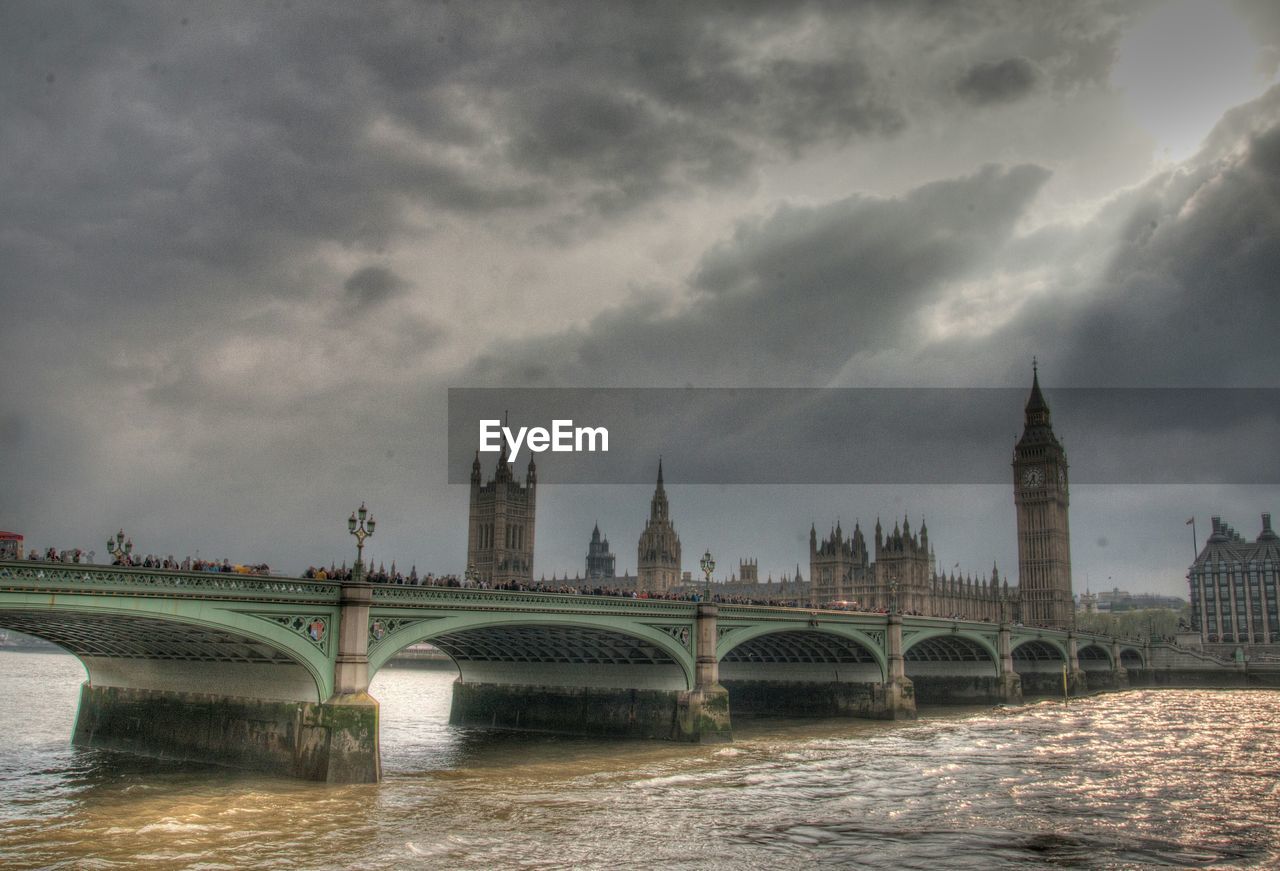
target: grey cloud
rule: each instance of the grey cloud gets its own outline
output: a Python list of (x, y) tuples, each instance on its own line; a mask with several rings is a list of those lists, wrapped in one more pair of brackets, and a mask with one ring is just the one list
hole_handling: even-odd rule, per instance
[(407, 281), (388, 268), (381, 266), (368, 266), (360, 269), (347, 278), (342, 286), (349, 301), (353, 306), (380, 305), (405, 291), (409, 285)]
[(1033, 90), (1039, 78), (1037, 67), (1024, 57), (1014, 57), (995, 62), (974, 63), (957, 83), (956, 92), (970, 102), (979, 105), (1006, 103), (1022, 98)]
[[(0, 278), (2, 406), (21, 410), (20, 438), (3, 470), (2, 511), (51, 535), (75, 535), (118, 513), (172, 542), (297, 565), (314, 553), (341, 558), (349, 497), (364, 492), (386, 507), (387, 554), (401, 522), (400, 550), (454, 569), (461, 502), (443, 487), (437, 425), (442, 383), (822, 384), (841, 372), (904, 384), (960, 372), (1009, 374), (1020, 385), (1032, 349), (1052, 358), (1063, 378), (1201, 379), (1270, 377), (1264, 326), (1274, 307), (1258, 294), (1276, 236), (1264, 203), (1274, 190), (1269, 141), (1259, 128), (1245, 160), (1171, 175), (1117, 203), (1105, 231), (1125, 235), (1104, 288), (1063, 287), (1056, 278), (1044, 301), (986, 340), (932, 343), (920, 315), (955, 280), (983, 281), (1016, 256), (1066, 273), (1065, 250), (1095, 247), (1069, 227), (1022, 240), (1014, 228), (1045, 180), (1038, 168), (988, 169), (884, 199), (844, 196), (872, 180), (833, 172), (838, 146), (890, 140), (955, 110), (955, 80), (974, 58), (1027, 57), (1042, 73), (1019, 105), (1104, 82), (1128, 4), (751, 3), (642, 5), (465, 3), (202, 5), (175, 12), (164, 5), (33, 2), (0, 6)], [(704, 258), (682, 284), (660, 268), (636, 281), (666, 288), (667, 297), (632, 301), (544, 338), (482, 322), (498, 292), (478, 287), (478, 325), (423, 319), (419, 294), (435, 288), (396, 252), (428, 251), (440, 228), (525, 239), (544, 228), (567, 248), (642, 219), (698, 203), (715, 227), (756, 187), (769, 193), (830, 174), (827, 205), (764, 206)], [(416, 284), (339, 331), (334, 316), (355, 267), (381, 260), (389, 269)], [(451, 360), (422, 362), (446, 337), (466, 333), (470, 340)], [(1220, 285), (1231, 307), (1255, 313), (1253, 324), (1203, 299), (1203, 288)], [(248, 492), (289, 520), (271, 525), (243, 509)], [(992, 147), (989, 159), (1040, 160), (1034, 149)], [(934, 166), (915, 166), (904, 188), (940, 174)], [(713, 493), (702, 511), (683, 509), (682, 524), (715, 514)], [(494, 259), (522, 256), (495, 245)]]
[(982, 269), (1009, 239), (1013, 226), (1049, 175), (1043, 168), (1027, 165), (1007, 169), (990, 166), (967, 178), (930, 183), (893, 200), (855, 197), (818, 207), (782, 207), (769, 216), (742, 221), (731, 237), (707, 252), (691, 278), (692, 304), (675, 314), (664, 314), (650, 296), (597, 317), (587, 330), (532, 341), (481, 357), (472, 374), (480, 381), (503, 384), (634, 384), (640, 386), (670, 386), (692, 381), (698, 384), (824, 383), (854, 352), (891, 346), (917, 332), (910, 313), (936, 296), (943, 282)]
[(27, 427), (23, 417), (17, 413), (10, 412), (0, 415), (0, 444), (9, 449), (16, 448), (24, 438)]
[[(1100, 287), (1086, 299), (1060, 306), (1053, 328), (1070, 340), (1061, 344), (1071, 350), (1065, 363), (1070, 376), (1084, 383), (1112, 383), (1119, 373), (1133, 384), (1270, 385), (1279, 381), (1271, 326), (1280, 316), (1275, 276), (1280, 275), (1280, 215), (1274, 205), (1280, 198), (1280, 90), (1278, 86), (1247, 108), (1253, 122), (1245, 126), (1241, 117), (1229, 117), (1223, 124), (1243, 131), (1233, 140), (1224, 130), (1210, 140), (1214, 145), (1180, 169), (1158, 177), (1112, 205), (1131, 214)], [(1026, 327), (1045, 330), (1042, 319), (1033, 319)]]

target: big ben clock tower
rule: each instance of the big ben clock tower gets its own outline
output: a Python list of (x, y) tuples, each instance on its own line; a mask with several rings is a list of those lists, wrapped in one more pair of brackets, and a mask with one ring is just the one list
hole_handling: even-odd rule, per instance
[(1019, 575), (1019, 594), (1022, 621), (1029, 625), (1071, 628), (1074, 609), (1071, 580), (1068, 511), (1068, 466), (1065, 452), (1052, 431), (1049, 410), (1038, 385), (1038, 370), (1033, 361), (1033, 385), (1025, 409), (1024, 431), (1013, 452), (1014, 497), (1017, 519)]

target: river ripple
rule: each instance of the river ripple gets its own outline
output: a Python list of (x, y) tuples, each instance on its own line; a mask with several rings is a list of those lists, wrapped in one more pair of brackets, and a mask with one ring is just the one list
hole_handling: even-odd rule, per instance
[(733, 745), (702, 746), (509, 735), (454, 729), (447, 725), (451, 672), (386, 669), (371, 690), (382, 703), (384, 784), (335, 787), (69, 747), (67, 743), (83, 671), (70, 656), (0, 652), (0, 861), (5, 867), (102, 868), (474, 868), (706, 868), (839, 866), (852, 868), (1161, 867), (1280, 868), (1280, 692), (1152, 690), (996, 709), (936, 710), (916, 722), (738, 720)]

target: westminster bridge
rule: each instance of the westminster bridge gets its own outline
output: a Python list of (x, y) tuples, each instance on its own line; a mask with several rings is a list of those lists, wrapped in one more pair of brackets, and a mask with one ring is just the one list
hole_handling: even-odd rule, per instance
[(1158, 681), (1162, 673), (1229, 672), (1234, 665), (1171, 645), (1012, 625), (869, 613), (582, 595), (360, 583), (41, 562), (0, 562), (0, 626), (53, 642), (79, 659), (87, 670), (72, 740), (79, 744), (218, 763), (334, 782), (368, 782), (380, 779), (378, 705), (368, 693), (370, 678), (402, 648), (426, 640), (446, 653), (458, 667), (450, 716), (454, 724), (708, 742), (730, 740), (730, 714), (911, 718), (920, 704), (1012, 703), (1031, 695), (1074, 693)]

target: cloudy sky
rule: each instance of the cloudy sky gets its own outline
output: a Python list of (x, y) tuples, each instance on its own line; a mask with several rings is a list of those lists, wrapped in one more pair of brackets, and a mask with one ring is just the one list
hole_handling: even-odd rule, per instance
[[(1034, 354), (1047, 387), (1279, 387), (1275, 336), (1280, 317), (1280, 6), (1266, 0), (1232, 2), (498, 3), (39, 3), (0, 6), (0, 527), (25, 533), (30, 545), (95, 548), (122, 526), (143, 551), (266, 561), (287, 571), (353, 556), (344, 517), (364, 499), (379, 518), (373, 559), (457, 572), (465, 559), (466, 488), (447, 484), (445, 394), (449, 387), (1027, 387)], [(808, 525), (926, 516), (941, 564), (976, 571), (1017, 566), (1011, 485), (680, 486), (679, 464), (666, 468), (687, 565), (707, 546), (726, 564), (755, 555), (765, 576), (807, 561)], [(1252, 538), (1260, 510), (1280, 510), (1280, 486), (1075, 486), (1071, 514), (1075, 585), (1182, 593), (1193, 547), (1185, 519), (1221, 513)], [(632, 571), (649, 488), (546, 485), (540, 493), (535, 573), (577, 572), (595, 519)], [(1238, 421), (1218, 432), (1222, 453), (1237, 452)], [(1088, 439), (1055, 417), (1068, 449)], [(1186, 433), (1151, 427), (1152, 449)], [(1188, 406), (1187, 425), (1214, 427)]]

